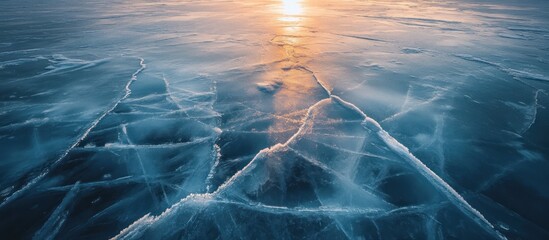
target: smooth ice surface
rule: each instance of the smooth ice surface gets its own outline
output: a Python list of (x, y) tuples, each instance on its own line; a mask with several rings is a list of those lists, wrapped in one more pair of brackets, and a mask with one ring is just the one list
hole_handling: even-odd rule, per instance
[(134, 1), (5, 0), (0, 3), (0, 239), (471, 239), (549, 239), (549, 76), (549, 1), (476, 0), (450, 1), (269, 0), (253, 1)]

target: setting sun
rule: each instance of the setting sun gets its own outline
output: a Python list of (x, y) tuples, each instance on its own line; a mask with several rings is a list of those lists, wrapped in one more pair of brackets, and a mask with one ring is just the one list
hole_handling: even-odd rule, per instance
[(301, 4), (301, 0), (282, 0), (282, 12), (284, 15), (291, 16), (299, 15), (303, 13), (303, 9)]

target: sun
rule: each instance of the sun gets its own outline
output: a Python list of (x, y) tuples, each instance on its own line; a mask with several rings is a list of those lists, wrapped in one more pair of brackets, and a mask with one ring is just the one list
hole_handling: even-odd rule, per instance
[(282, 13), (286, 16), (294, 16), (299, 15), (303, 13), (303, 9), (301, 4), (301, 0), (282, 0)]

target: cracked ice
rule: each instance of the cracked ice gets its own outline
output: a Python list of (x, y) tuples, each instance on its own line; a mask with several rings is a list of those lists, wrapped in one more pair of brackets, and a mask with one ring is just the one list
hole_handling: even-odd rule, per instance
[(335, 1), (287, 0), (237, 1), (51, 1), (5, 1), (0, 4), (0, 167), (0, 230), (4, 239), (406, 239), (549, 239), (549, 186), (549, 143), (546, 136), (549, 126), (549, 51), (548, 4), (542, 1)]

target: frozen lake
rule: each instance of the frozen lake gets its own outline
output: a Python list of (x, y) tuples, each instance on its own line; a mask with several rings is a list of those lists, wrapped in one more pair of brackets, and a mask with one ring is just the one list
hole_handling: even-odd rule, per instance
[(436, 1), (282, 0), (240, 1), (44, 0), (2, 0), (0, 10), (0, 239), (423, 239), (549, 239), (549, 17), (549, 1), (490, 0)]

